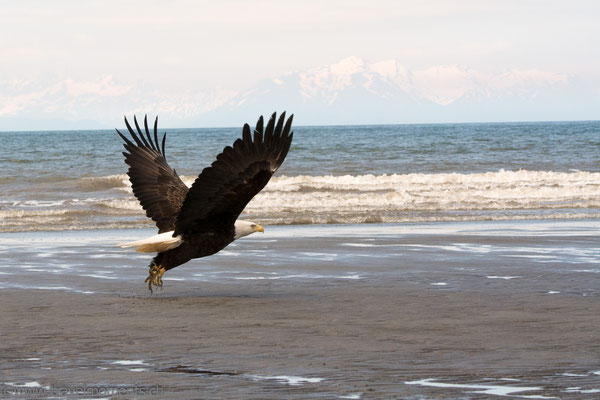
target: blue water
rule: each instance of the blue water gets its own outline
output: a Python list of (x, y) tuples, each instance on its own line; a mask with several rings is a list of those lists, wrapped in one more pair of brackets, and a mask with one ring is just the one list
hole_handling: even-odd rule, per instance
[[(385, 222), (488, 218), (499, 219), (523, 217), (523, 210), (538, 210), (537, 216), (547, 217), (549, 208), (566, 217), (595, 215), (597, 208), (597, 174), (600, 170), (600, 121), (586, 122), (516, 123), (357, 126), (295, 127), (292, 147), (277, 176), (333, 177), (323, 186), (320, 178), (306, 179), (301, 182), (281, 182), (280, 193), (311, 191), (324, 196), (315, 204), (329, 204), (331, 209), (318, 218), (310, 214), (310, 203), (297, 214), (293, 199), (270, 213), (250, 213), (256, 218), (277, 223), (356, 222)], [(123, 182), (127, 167), (123, 161), (121, 141), (114, 131), (49, 131), (45, 132), (0, 132), (2, 147), (0, 158), (2, 192), (0, 196), (0, 231), (43, 229), (85, 228), (87, 224), (99, 224), (104, 227), (130, 227), (146, 223), (134, 203), (116, 204), (115, 199), (134, 200)], [(241, 135), (241, 128), (164, 130), (159, 128), (160, 133), (167, 131), (166, 159), (189, 183), (227, 145)], [(356, 191), (358, 199), (364, 196), (362, 182), (375, 184), (364, 190), (375, 193), (381, 190), (394, 196), (355, 202), (349, 198), (340, 204), (328, 203), (328, 196)], [(478, 185), (472, 197), (486, 199), (473, 205), (452, 196), (473, 181)], [(541, 192), (545, 188), (563, 184), (571, 197), (557, 200), (555, 194)], [(539, 200), (537, 205), (519, 202), (528, 183), (537, 191), (532, 198)], [(501, 172), (521, 170), (555, 174), (551, 176), (536, 174), (507, 176)], [(447, 204), (436, 191), (430, 201), (419, 202), (432, 191), (446, 190), (451, 204)], [(412, 187), (402, 177), (413, 183), (412, 174), (425, 174), (429, 179)], [(501, 174), (492, 176), (486, 184), (470, 176), (483, 173)], [(347, 175), (354, 177), (373, 176), (351, 183), (334, 178)], [(394, 174), (401, 176), (386, 187), (383, 177)], [(459, 174), (459, 180), (446, 187), (450, 180), (442, 174)], [(512, 213), (489, 214), (493, 208), (502, 210), (513, 209)], [(486, 190), (501, 201), (496, 204), (487, 199)], [(514, 190), (508, 183), (519, 180), (521, 186)], [(578, 171), (592, 173), (585, 176), (572, 174)], [(515, 196), (513, 203), (505, 200), (506, 196)], [(294, 214), (286, 220), (284, 212)], [(470, 208), (477, 212), (464, 214)]]
[[(587, 171), (600, 171), (600, 121), (586, 122), (511, 123), (355, 126), (294, 127), (295, 136), (292, 148), (280, 172), (289, 175), (419, 173), (457, 172), (462, 173), (520, 169), (558, 171), (575, 169)], [(43, 131), (39, 132), (0, 132), (0, 140), (4, 149), (0, 157), (0, 166), (7, 177), (36, 182), (52, 176), (71, 177), (112, 175), (124, 172), (120, 140), (114, 131)], [(181, 173), (192, 176), (211, 163), (219, 152), (241, 135), (241, 128), (162, 130), (158, 132), (167, 132), (167, 159)]]

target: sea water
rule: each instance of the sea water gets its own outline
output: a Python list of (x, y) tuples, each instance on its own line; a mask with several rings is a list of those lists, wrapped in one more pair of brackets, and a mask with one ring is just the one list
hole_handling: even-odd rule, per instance
[[(375, 223), (539, 219), (575, 219), (600, 218), (600, 122), (564, 122), (351, 126), (294, 127), (294, 141), (285, 162), (263, 191), (248, 204), (242, 217), (268, 225), (287, 224)], [(152, 227), (134, 196), (126, 173), (128, 167), (123, 161), (121, 140), (114, 131), (89, 131), (0, 132), (0, 232), (102, 228)], [(167, 160), (177, 171), (187, 185), (191, 185), (198, 174), (213, 162), (217, 154), (241, 135), (241, 128), (200, 129), (167, 129), (166, 152)]]

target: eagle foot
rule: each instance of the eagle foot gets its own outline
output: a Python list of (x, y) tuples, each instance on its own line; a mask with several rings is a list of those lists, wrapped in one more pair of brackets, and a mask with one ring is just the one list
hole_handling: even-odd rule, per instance
[(149, 270), (149, 275), (143, 282), (148, 283), (148, 289), (153, 292), (152, 286), (156, 286), (162, 290), (163, 283), (162, 281), (162, 277), (166, 270), (164, 267), (159, 267), (153, 264)]

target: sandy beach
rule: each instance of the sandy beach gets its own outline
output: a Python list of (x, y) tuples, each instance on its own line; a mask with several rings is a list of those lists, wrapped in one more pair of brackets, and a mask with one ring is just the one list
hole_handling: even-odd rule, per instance
[[(264, 236), (255, 235), (237, 243), (216, 256), (192, 262), (167, 273), (164, 290), (150, 294), (144, 284), (149, 257), (113, 247), (116, 242), (143, 237), (149, 230), (75, 231), (63, 233), (16, 233), (0, 235), (0, 303), (1, 323), (0, 389), (5, 397), (110, 398), (378, 398), (435, 399), (539, 398), (592, 399), (600, 394), (600, 319), (599, 282), (600, 246), (598, 240), (600, 221), (513, 222), (269, 227)], [(66, 393), (67, 387), (81, 391)], [(29, 389), (37, 395), (22, 394)]]

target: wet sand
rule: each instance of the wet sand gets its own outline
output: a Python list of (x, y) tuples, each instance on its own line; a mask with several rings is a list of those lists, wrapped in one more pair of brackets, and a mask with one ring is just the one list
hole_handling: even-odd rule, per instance
[[(33, 388), (55, 396), (62, 387), (109, 388), (97, 396), (63, 395), (58, 398), (132, 398), (131, 386), (137, 386), (138, 398), (402, 398), (484, 399), (497, 397), (594, 399), (600, 389), (600, 306), (598, 286), (600, 269), (599, 222), (434, 224), (413, 226), (276, 227), (272, 233), (242, 241), (220, 256), (197, 261), (170, 272), (164, 290), (149, 294), (142, 284), (146, 271), (144, 257), (113, 248), (114, 239), (139, 235), (139, 231), (121, 231), (70, 233), (51, 241), (42, 234), (0, 235), (0, 255), (10, 260), (0, 269), (1, 357), (2, 391)], [(42, 278), (43, 265), (50, 271)]]

